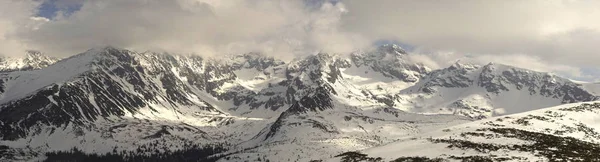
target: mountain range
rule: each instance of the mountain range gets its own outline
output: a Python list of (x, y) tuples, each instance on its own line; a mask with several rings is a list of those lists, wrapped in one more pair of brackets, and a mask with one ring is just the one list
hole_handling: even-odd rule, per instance
[(412, 55), (396, 45), (388, 44), (376, 48), (345, 54), (320, 53), (286, 61), (258, 53), (248, 53), (220, 58), (152, 52), (140, 52), (112, 47), (94, 48), (79, 54), (60, 59), (44, 56), (41, 52), (31, 51), (23, 58), (0, 57), (0, 160), (13, 161), (58, 161), (62, 160), (89, 161), (93, 160), (106, 161), (111, 157), (122, 160), (219, 161), (396, 161), (427, 160), (454, 161), (477, 160), (508, 161), (589, 160), (600, 159), (594, 152), (600, 148), (600, 140), (598, 120), (600, 88), (597, 84), (573, 81), (550, 73), (540, 72), (494, 63), (480, 65), (458, 62), (446, 68), (434, 69), (408, 58)]

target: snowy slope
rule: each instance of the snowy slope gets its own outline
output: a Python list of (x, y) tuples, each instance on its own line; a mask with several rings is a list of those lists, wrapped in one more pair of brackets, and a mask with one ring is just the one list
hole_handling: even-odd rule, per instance
[[(569, 104), (522, 113), (483, 120), (442, 129), (401, 139), (400, 141), (361, 151), (371, 157), (382, 157), (384, 161), (392, 160), (403, 157), (407, 159), (415, 159), (419, 157), (450, 159), (455, 161), (470, 160), (536, 161), (560, 160), (575, 161), (591, 161), (600, 159), (597, 152), (600, 148), (600, 126), (598, 122), (600, 118), (600, 103), (596, 102)], [(341, 157), (330, 160), (339, 161)]]

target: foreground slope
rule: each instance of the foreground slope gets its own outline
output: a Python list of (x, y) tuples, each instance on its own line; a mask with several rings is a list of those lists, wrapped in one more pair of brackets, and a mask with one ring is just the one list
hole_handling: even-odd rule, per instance
[[(600, 148), (600, 123), (600, 103), (596, 102), (569, 104), (512, 115), (497, 117), (451, 127), (402, 139), (400, 141), (361, 151), (371, 158), (381, 157), (385, 161), (399, 159), (398, 161), (417, 159), (446, 159), (459, 161), (464, 160), (522, 161), (592, 161), (600, 159), (598, 152)], [(338, 161), (343, 157), (338, 158), (331, 161)], [(355, 153), (345, 155), (359, 155)]]

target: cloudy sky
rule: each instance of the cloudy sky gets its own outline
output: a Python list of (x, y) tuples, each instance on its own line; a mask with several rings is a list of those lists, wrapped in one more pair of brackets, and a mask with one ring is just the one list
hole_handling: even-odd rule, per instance
[(289, 58), (321, 52), (346, 53), (386, 42), (398, 43), (415, 53), (415, 57), (438, 67), (443, 67), (458, 60), (481, 63), (496, 62), (542, 71), (552, 72), (575, 79), (590, 81), (600, 78), (599, 66), (600, 56), (596, 47), (600, 45), (600, 0), (473, 0), (451, 1), (426, 0), (218, 0), (0, 0), (0, 55), (20, 56), (28, 49), (40, 50), (50, 55), (62, 57), (73, 55), (94, 47), (109, 45), (143, 51), (148, 50), (178, 53), (195, 53), (208, 56), (226, 53), (238, 53), (257, 51), (284, 58)]

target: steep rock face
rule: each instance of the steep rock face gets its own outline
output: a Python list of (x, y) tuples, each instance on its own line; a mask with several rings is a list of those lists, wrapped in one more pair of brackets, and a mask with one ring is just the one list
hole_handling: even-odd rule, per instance
[(457, 88), (463, 88), (467, 87), (472, 86), (476, 78), (472, 78), (470, 75), (478, 70), (479, 66), (473, 65), (453, 64), (453, 65), (443, 70), (433, 72), (426, 77), (431, 80), (425, 81), (425, 84), (421, 90), (427, 93), (431, 93), (434, 91), (433, 87)]
[(293, 118), (297, 115), (303, 114), (309, 112), (316, 112), (334, 108), (334, 104), (332, 100), (333, 95), (338, 95), (332, 85), (339, 79), (342, 79), (339, 70), (341, 68), (349, 66), (348, 62), (337, 57), (336, 56), (322, 53), (292, 62), (286, 69), (286, 82), (281, 84), (288, 86), (287, 95), (286, 95), (291, 102), (291, 106), (279, 116), (275, 122), (270, 126), (269, 131), (266, 135), (266, 139), (272, 137), (279, 132), (282, 126), (284, 126), (288, 118)]
[[(203, 73), (177, 73), (177, 71), (192, 71), (189, 67), (201, 67), (200, 58), (179, 58), (168, 55), (151, 54), (151, 53), (140, 54), (130, 51), (111, 48), (104, 48), (89, 51), (85, 53), (63, 61), (58, 65), (49, 67), (40, 71), (36, 74), (24, 73), (13, 73), (16, 79), (8, 82), (9, 85), (14, 85), (3, 95), (1, 108), (2, 134), (4, 139), (13, 139), (24, 136), (35, 126), (48, 125), (58, 126), (73, 123), (91, 122), (103, 117), (114, 116), (122, 116), (126, 114), (135, 114), (139, 108), (147, 107), (153, 109), (149, 104), (173, 108), (174, 112), (178, 106), (195, 107), (199, 110), (219, 112), (203, 101), (197, 102), (191, 91), (200, 89), (210, 91), (224, 81), (212, 79), (223, 75), (207, 70)], [(50, 75), (65, 75), (64, 80), (44, 81), (44, 74), (50, 72), (55, 72)], [(68, 64), (79, 64), (84, 69), (74, 75), (72, 71), (60, 71), (65, 67), (72, 67)], [(18, 82), (39, 82), (39, 89), (25, 89), (21, 86), (33, 86), (18, 84)], [(189, 63), (194, 65), (181, 66), (180, 63)], [(25, 98), (18, 99), (14, 97), (18, 94)], [(187, 83), (183, 83), (182, 77), (187, 77)]]
[[(456, 63), (448, 68), (439, 70), (433, 72), (424, 79), (422, 83), (417, 84), (417, 91), (427, 93), (435, 93), (436, 89), (445, 88), (463, 88), (476, 86), (484, 88), (486, 92), (490, 93), (497, 94), (513, 90), (513, 88), (517, 90), (526, 90), (532, 95), (539, 95), (552, 98), (563, 99), (563, 103), (568, 103), (595, 100), (595, 96), (583, 89), (578, 84), (566, 79), (551, 74), (538, 72), (509, 66), (490, 63), (484, 66), (473, 65)], [(414, 88), (409, 89), (414, 91)]]
[(393, 44), (386, 44), (373, 51), (363, 52), (356, 52), (351, 55), (351, 59), (355, 66), (359, 67), (364, 66), (370, 67), (373, 71), (381, 73), (385, 76), (401, 80), (407, 82), (415, 82), (419, 80), (419, 79), (432, 70), (420, 63), (410, 62), (407, 57), (408, 53), (398, 46)]
[(247, 54), (237, 55), (232, 57), (229, 64), (232, 68), (237, 70), (242, 69), (255, 69), (261, 71), (271, 67), (274, 67), (279, 66), (284, 64), (286, 63), (282, 61), (274, 58), (275, 57), (268, 57), (263, 55), (259, 53), (245, 53)]
[[(251, 113), (253, 110), (260, 109), (264, 109), (274, 111), (282, 111), (282, 109), (288, 105), (290, 100), (286, 98), (285, 92), (286, 86), (282, 83), (284, 79), (284, 74), (286, 70), (284, 62), (273, 57), (265, 56), (259, 53), (248, 53), (245, 54), (234, 56), (229, 60), (225, 60), (224, 63), (232, 71), (235, 76), (235, 85), (228, 89), (220, 92), (232, 99), (235, 106), (231, 110), (243, 112), (245, 114)], [(260, 115), (258, 115), (264, 117), (266, 116)]]
[(502, 91), (509, 91), (506, 84), (513, 85), (518, 90), (526, 89), (531, 95), (539, 95), (551, 98), (561, 99), (561, 103), (570, 103), (586, 101), (591, 101), (598, 98), (586, 90), (582, 89), (579, 84), (577, 84), (567, 79), (558, 77), (557, 76), (545, 73), (534, 72), (529, 70), (505, 66), (501, 65), (489, 64), (484, 66), (480, 75), (478, 84), (489, 92), (498, 94)]
[[(300, 115), (308, 112), (312, 112), (323, 111), (327, 109), (332, 109), (334, 105), (330, 96), (330, 92), (321, 87), (317, 88), (315, 93), (304, 97), (292, 104), (290, 108), (282, 113), (276, 121), (270, 126), (269, 131), (266, 135), (265, 139), (269, 139), (279, 133), (280, 129), (286, 125), (290, 125), (288, 121), (296, 115)], [(313, 127), (322, 128), (324, 127), (318, 127), (324, 125), (318, 121), (312, 120)]]
[(348, 62), (332, 55), (322, 53), (308, 57), (304, 59), (290, 63), (286, 70), (286, 77), (288, 82), (284, 84), (291, 86), (288, 90), (288, 94), (294, 94), (294, 100), (299, 100), (299, 99), (312, 94), (317, 88), (322, 88), (334, 94), (337, 92), (330, 86), (333, 84), (340, 79), (341, 79), (340, 68), (348, 66)]

